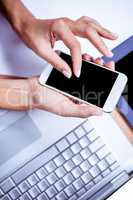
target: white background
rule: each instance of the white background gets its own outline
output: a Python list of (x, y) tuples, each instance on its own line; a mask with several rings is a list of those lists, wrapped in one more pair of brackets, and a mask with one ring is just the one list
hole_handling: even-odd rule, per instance
[[(131, 0), (85, 0), (27, 0), (23, 0), (26, 6), (33, 12), (35, 16), (42, 18), (50, 18), (61, 17), (66, 16), (75, 19), (85, 15), (89, 16), (98, 20), (101, 24), (115, 32), (119, 34), (119, 39), (114, 42), (106, 42), (110, 49), (114, 47), (133, 34), (133, 26), (132, 22), (133, 18), (133, 1)], [(27, 48), (24, 45), (21, 41), (15, 34), (10, 27), (6, 21), (0, 15), (0, 74), (12, 74), (29, 76), (35, 74), (40, 74), (45, 66), (45, 62), (39, 58)], [(113, 200), (119, 200), (132, 199), (133, 191), (132, 193), (133, 181), (131, 181), (118, 192), (108, 199)], [(88, 41), (82, 41), (82, 50), (95, 56), (101, 55), (96, 51)], [(56, 46), (66, 50), (67, 50), (61, 43)]]

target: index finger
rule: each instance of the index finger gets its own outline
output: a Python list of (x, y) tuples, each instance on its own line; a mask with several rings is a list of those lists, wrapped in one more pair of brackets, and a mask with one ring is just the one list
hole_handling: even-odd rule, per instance
[(81, 66), (82, 60), (81, 49), (80, 44), (77, 39), (76, 39), (74, 35), (67, 25), (64, 25), (64, 28), (59, 30), (58, 29), (58, 33), (60, 38), (64, 43), (70, 50), (72, 58), (73, 68), (74, 74), (78, 77), (80, 76)]

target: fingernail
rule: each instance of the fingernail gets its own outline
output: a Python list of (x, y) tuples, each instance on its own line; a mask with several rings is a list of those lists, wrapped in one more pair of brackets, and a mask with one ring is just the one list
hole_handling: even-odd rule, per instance
[(114, 61), (110, 61), (111, 65), (111, 69), (114, 70), (115, 70), (115, 65)]
[(97, 58), (97, 60), (99, 60), (101, 65), (105, 64), (104, 63), (104, 60), (101, 58)]
[(81, 72), (80, 68), (76, 73), (76, 77), (79, 78), (81, 73)]
[(71, 73), (65, 70), (62, 71), (62, 72), (66, 78), (67, 77), (69, 80), (71, 77)]
[(111, 34), (115, 37), (119, 37), (120, 36), (116, 33), (113, 33)]
[(107, 52), (107, 57), (111, 57), (109, 58), (113, 57), (114, 54), (110, 51)]

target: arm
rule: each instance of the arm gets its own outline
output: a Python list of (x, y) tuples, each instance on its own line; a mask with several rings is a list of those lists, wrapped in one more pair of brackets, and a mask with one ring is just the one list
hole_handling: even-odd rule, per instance
[(17, 110), (26, 110), (34, 108), (32, 101), (32, 88), (31, 88), (29, 83), (29, 79), (21, 78), (6, 76), (0, 76), (0, 108), (4, 109)]
[[(95, 20), (86, 16), (84, 16), (76, 20), (72, 20), (68, 18), (46, 19), (48, 20), (42, 19), (38, 19), (32, 15), (30, 11), (24, 6), (20, 0), (1, 0), (0, 6), (2, 10), (4, 15), (8, 20), (24, 42), (24, 43), (38, 55), (50, 63), (58, 70), (63, 73), (66, 77), (70, 78), (73, 72), (78, 78), (80, 76), (82, 60), (81, 50), (81, 46), (78, 40), (75, 36), (81, 37), (87, 39), (103, 54), (110, 57), (112, 56), (112, 53), (109, 51), (102, 38), (107, 38), (105, 39), (113, 40), (117, 39), (117, 35), (113, 33), (106, 29)], [(53, 50), (54, 45), (57, 40), (62, 40), (69, 49), (72, 57), (73, 68), (71, 69), (69, 65), (60, 58)]]
[(70, 99), (63, 95), (45, 87), (41, 86), (38, 82), (38, 77), (26, 78), (20, 78), (1, 76), (0, 79), (0, 109), (18, 110), (22, 111), (31, 109), (35, 108), (45, 110), (62, 116), (71, 117), (82, 117), (82, 118), (94, 115), (101, 115), (102, 113), (101, 109), (100, 109), (95, 106), (86, 105), (82, 104), (77, 104)]
[(0, 9), (3, 14), (7, 19), (12, 26), (15, 30), (16, 32), (20, 33), (21, 31), (21, 27), (25, 25), (26, 21), (30, 20), (30, 19), (34, 18), (34, 17), (30, 11), (24, 6), (20, 0), (1, 0), (0, 5)]

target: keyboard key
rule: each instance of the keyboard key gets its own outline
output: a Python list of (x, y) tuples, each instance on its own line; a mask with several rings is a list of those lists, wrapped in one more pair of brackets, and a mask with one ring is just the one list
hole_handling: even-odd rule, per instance
[(56, 168), (56, 166), (54, 162), (52, 161), (51, 161), (45, 165), (46, 170), (50, 173), (53, 172)]
[(55, 186), (56, 188), (59, 192), (65, 188), (66, 186), (65, 182), (63, 180), (59, 180), (59, 181), (55, 183)]
[(79, 144), (77, 143), (76, 143), (72, 145), (71, 148), (71, 149), (74, 154), (78, 154), (76, 153), (80, 152), (81, 148)]
[(83, 181), (79, 178), (78, 180), (77, 178), (77, 180), (73, 182), (73, 184), (76, 190), (77, 190), (81, 189), (84, 185)]
[(83, 160), (81, 156), (78, 154), (76, 155), (72, 158), (72, 160), (76, 166), (80, 164)]
[(95, 178), (96, 177), (100, 174), (100, 171), (97, 166), (93, 166), (89, 171), (91, 175)]
[(42, 192), (46, 190), (49, 186), (48, 182), (44, 179), (38, 183), (38, 186), (41, 191)]
[(49, 200), (49, 199), (45, 193), (42, 193), (42, 194), (38, 196), (37, 200)]
[(75, 132), (77, 137), (80, 138), (86, 134), (86, 133), (82, 127), (81, 126), (74, 130), (74, 132)]
[(51, 184), (51, 185), (55, 183), (58, 179), (55, 173), (50, 173), (52, 174), (49, 174), (46, 178), (49, 184)]
[(29, 190), (29, 193), (32, 198), (36, 198), (40, 193), (39, 188), (38, 190), (37, 186), (35, 186)]
[(108, 175), (112, 172), (110, 171), (112, 170), (108, 169), (106, 170), (102, 173), (103, 177), (109, 176)]
[(97, 164), (99, 161), (98, 157), (94, 154), (88, 158), (89, 163), (93, 166)]
[(54, 161), (57, 167), (61, 166), (65, 161), (64, 157), (61, 155), (60, 155), (54, 159)]
[(81, 163), (80, 167), (84, 173), (85, 172), (88, 171), (91, 167), (91, 166), (87, 160), (86, 160), (82, 163)]
[(103, 146), (103, 142), (102, 142), (101, 138), (99, 138), (96, 140), (92, 143), (91, 143), (89, 147), (92, 153), (94, 153), (95, 152)]
[(19, 198), (21, 194), (19, 190), (17, 188), (13, 188), (9, 193), (10, 197), (11, 195), (12, 200), (15, 200)]
[(98, 165), (99, 169), (102, 171), (106, 170), (109, 166), (107, 162), (104, 160), (103, 160), (99, 162)]
[(50, 199), (56, 195), (57, 193), (57, 192), (54, 186), (52, 186), (46, 190), (46, 193)]
[(68, 198), (64, 192), (63, 191), (59, 193), (56, 197), (57, 200), (68, 200)]
[(28, 193), (23, 194), (20, 198), (20, 200), (32, 200), (32, 199)]
[(59, 152), (56, 147), (52, 146), (52, 147), (42, 153), (37, 157), (30, 162), (15, 173), (12, 177), (16, 184), (20, 183), (21, 182), (37, 170), (41, 167), (46, 163), (53, 159), (53, 158), (59, 154)]
[(66, 139), (63, 139), (59, 141), (56, 145), (59, 151), (61, 152), (65, 150), (65, 149), (69, 147), (69, 144)]
[(86, 172), (86, 173), (81, 176), (83, 177), (81, 177), (83, 181), (85, 184), (89, 183), (92, 179), (92, 177), (89, 172)]
[(73, 132), (71, 133), (68, 135), (67, 134), (67, 139), (71, 145), (72, 144), (75, 143), (77, 140), (78, 139)]
[(11, 178), (9, 178), (5, 180), (1, 183), (0, 182), (0, 187), (3, 191), (4, 193), (8, 193), (7, 192), (15, 187), (15, 184)]
[(58, 177), (59, 178), (63, 178), (61, 177), (65, 176), (66, 172), (67, 173), (65, 169), (63, 169), (65, 168), (61, 166), (61, 167), (56, 170), (55, 172)]
[(70, 200), (77, 200), (77, 196), (75, 195), (73, 195), (73, 196), (68, 199)]
[(118, 162), (116, 162), (110, 167), (111, 171), (113, 171), (119, 167), (119, 166)]
[(0, 189), (0, 198), (4, 195), (3, 191)]
[(26, 181), (23, 182), (18, 186), (21, 192), (24, 193), (31, 188), (30, 187), (30, 186), (28, 182)]
[(95, 182), (96, 185), (98, 183), (103, 179), (101, 175), (97, 176), (93, 181)]
[(106, 146), (103, 146), (99, 151), (98, 149), (97, 155), (99, 158), (101, 160), (110, 153), (109, 152), (109, 151)]
[(62, 154), (65, 160), (68, 160), (72, 158), (73, 154), (74, 153), (70, 150), (72, 149), (69, 149), (65, 150)]
[(41, 169), (40, 167), (40, 169), (36, 171), (36, 173), (40, 180), (42, 180), (47, 174), (46, 170), (42, 167)]
[(79, 140), (79, 143), (82, 148), (83, 148), (87, 147), (90, 143), (90, 142), (86, 136), (85, 136)]
[(87, 190), (88, 192), (93, 186), (94, 188), (94, 184), (93, 181), (89, 182), (85, 187)]
[(64, 168), (65, 168), (67, 172), (71, 171), (75, 166), (73, 162), (73, 161), (70, 160), (68, 161), (64, 164)]
[(94, 129), (90, 121), (88, 119), (83, 125), (83, 126), (87, 133), (93, 130)]
[(116, 163), (116, 160), (112, 154), (110, 154), (106, 157), (106, 161), (107, 161), (109, 165), (112, 165), (115, 161)]
[(39, 181), (38, 177), (34, 174), (30, 176), (30, 178), (29, 176), (27, 180), (30, 185), (33, 186), (39, 182)]
[(77, 192), (78, 197), (81, 197), (84, 193), (85, 195), (86, 191), (85, 188), (83, 188)]
[(80, 177), (83, 173), (83, 171), (78, 167), (77, 167), (73, 169), (71, 173), (72, 173), (72, 174), (75, 178), (76, 179)]
[(80, 153), (83, 159), (87, 159), (91, 154), (90, 150), (86, 147), (85, 149), (81, 150), (81, 152)]
[(63, 178), (64, 182), (68, 185), (74, 181), (74, 178), (71, 173), (66, 174)]
[(75, 194), (76, 190), (75, 189), (72, 185), (69, 185), (69, 186), (64, 189), (66, 190), (64, 190), (68, 197), (70, 197)]
[(96, 130), (95, 130), (91, 131), (91, 132), (87, 134), (87, 136), (90, 141), (91, 142), (95, 141), (99, 136), (97, 134)]
[(0, 200), (13, 200), (7, 195), (5, 196)]

